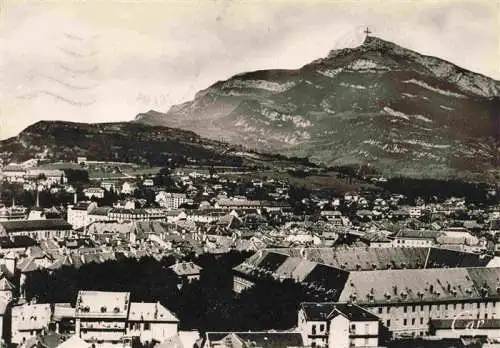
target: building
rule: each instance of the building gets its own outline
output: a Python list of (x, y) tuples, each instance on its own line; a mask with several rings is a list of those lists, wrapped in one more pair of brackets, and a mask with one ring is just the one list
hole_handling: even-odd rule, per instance
[(172, 210), (178, 209), (182, 204), (187, 202), (187, 198), (186, 194), (182, 193), (171, 193), (163, 191), (161, 191), (156, 195), (155, 200), (160, 206), (167, 209)]
[(89, 343), (108, 343), (117, 344), (122, 343), (126, 346), (131, 344), (131, 340), (124, 339), (126, 336), (126, 324), (130, 302), (130, 293), (124, 292), (79, 291), (76, 303), (75, 322), (75, 332), (77, 336)]
[(99, 187), (90, 187), (84, 190), (84, 194), (88, 199), (92, 199), (94, 197), (98, 199), (100, 199), (104, 198), (105, 192), (105, 191), (103, 188)]
[(127, 336), (139, 337), (141, 342), (162, 342), (171, 337), (177, 335), (179, 320), (168, 310), (158, 302), (156, 303), (131, 303), (129, 313), (127, 325)]
[(443, 234), (437, 231), (429, 230), (414, 230), (407, 229), (397, 232), (393, 237), (393, 247), (423, 247), (432, 246), (437, 244), (436, 239)]
[[(338, 302), (350, 302), (355, 303), (379, 317), (386, 328), (395, 336), (407, 335), (420, 336), (429, 334), (429, 321), (433, 319), (453, 318), (458, 315), (465, 315), (464, 319), (474, 318), (485, 319), (498, 318), (500, 311), (500, 267), (485, 267), (491, 258), (486, 256), (435, 248), (365, 248), (366, 251), (346, 249), (345, 253), (335, 253), (323, 249), (299, 250), (296, 257), (272, 251), (259, 251), (234, 269), (234, 292), (240, 292), (258, 282), (261, 278), (292, 279), (313, 291)], [(293, 249), (287, 251), (290, 255)]]
[(17, 182), (21, 183), (25, 181), (26, 169), (23, 167), (19, 165), (9, 165), (2, 168), (1, 171), (2, 176), (3, 180), (5, 180), (9, 182)]
[(138, 221), (161, 220), (165, 220), (166, 218), (164, 212), (160, 209), (134, 209), (112, 208), (108, 213), (108, 218), (119, 222), (132, 221)]
[(459, 268), (447, 269), (443, 268), (403, 270), (387, 270), (364, 272), (351, 272), (340, 294), (339, 301), (351, 301), (356, 303), (379, 317), (386, 328), (396, 336), (406, 335), (419, 336), (428, 335), (430, 331), (430, 321), (434, 319), (452, 319), (460, 316), (466, 319), (496, 319), (500, 314), (500, 268)]
[(42, 332), (42, 331), (47, 329), (51, 320), (51, 311), (50, 304), (33, 304), (28, 303), (19, 306), (15, 306), (12, 308), (11, 339), (12, 343), (20, 344)]
[(79, 291), (75, 311), (75, 334), (86, 342), (94, 344), (98, 347), (106, 345), (118, 345), (130, 348), (134, 338), (139, 338), (142, 343), (161, 342), (170, 337), (175, 336), (178, 332), (178, 326), (179, 320), (169, 311), (159, 303), (130, 303), (130, 293), (124, 292)]
[(169, 267), (182, 281), (190, 282), (195, 280), (199, 280), (202, 269), (201, 267), (192, 262), (180, 262), (173, 265)]
[(298, 329), (301, 334), (306, 346), (315, 347), (341, 348), (358, 347), (377, 347), (379, 334), (379, 318), (375, 315), (356, 305), (351, 303), (336, 303), (332, 302), (318, 303), (309, 303), (302, 303), (298, 313)]
[(124, 182), (122, 185), (121, 189), (121, 193), (123, 194), (130, 195), (134, 193), (137, 189), (137, 185), (133, 183), (129, 182)]
[(4, 221), (0, 222), (0, 236), (9, 236), (13, 237), (18, 236), (28, 236), (36, 240), (55, 238), (62, 238), (69, 237), (72, 232), (72, 227), (69, 223), (62, 219), (44, 219), (42, 220), (24, 220)]
[(72, 225), (74, 229), (80, 228), (89, 224), (88, 215), (89, 215), (89, 211), (98, 206), (96, 203), (81, 202), (75, 205), (68, 205), (67, 214), (67, 219), (68, 223)]

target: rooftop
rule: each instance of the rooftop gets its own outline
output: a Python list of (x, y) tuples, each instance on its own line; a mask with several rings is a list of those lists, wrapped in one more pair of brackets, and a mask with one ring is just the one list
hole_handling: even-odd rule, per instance
[(40, 330), (48, 326), (51, 319), (51, 309), (49, 304), (25, 304), (20, 306), (16, 306), (12, 308), (12, 326), (21, 331)]
[(162, 322), (178, 322), (179, 320), (166, 308), (158, 302), (156, 303), (143, 303), (131, 302), (128, 320), (131, 321)]
[(129, 308), (130, 292), (114, 292), (92, 291), (85, 291), (81, 290), (78, 294), (76, 305), (76, 317), (109, 318), (127, 318)]

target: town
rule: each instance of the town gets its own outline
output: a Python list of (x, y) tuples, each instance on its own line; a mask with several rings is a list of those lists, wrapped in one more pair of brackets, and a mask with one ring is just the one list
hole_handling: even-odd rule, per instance
[[(3, 347), (149, 347), (164, 348), (263, 347), (492, 347), (500, 342), (500, 210), (497, 187), (485, 187), (483, 197), (442, 196), (437, 192), (392, 192), (386, 188), (387, 179), (378, 175), (356, 178), (364, 183), (356, 189), (327, 190), (301, 186), (289, 178), (307, 178), (315, 169), (287, 168), (283, 175), (264, 175), (256, 168), (188, 164), (180, 166), (145, 168), (129, 163), (109, 162), (77, 157), (73, 161), (49, 162), (35, 158), (19, 163), (5, 163), (1, 169), (0, 250), (1, 334)], [(354, 180), (344, 173), (345, 182)]]

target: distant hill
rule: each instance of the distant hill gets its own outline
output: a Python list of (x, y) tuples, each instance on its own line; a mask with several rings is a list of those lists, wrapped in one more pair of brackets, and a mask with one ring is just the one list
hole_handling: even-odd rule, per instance
[(423, 55), (369, 35), (360, 47), (332, 51), (326, 58), (319, 59), (296, 70), (270, 70), (245, 73), (217, 83), (197, 94), (194, 100), (171, 108), (166, 114), (153, 111), (137, 116), (136, 123), (169, 126), (193, 131), (202, 136), (213, 139), (224, 139), (233, 144), (239, 144), (262, 151), (276, 152), (309, 158), (313, 161), (333, 165), (370, 164), (388, 176), (426, 177), (443, 179), (452, 178), (493, 181), (499, 170), (500, 110), (500, 82), (479, 74), (468, 71), (441, 59)]
[(57, 121), (41, 121), (28, 127), (15, 137), (0, 141), (0, 156), (5, 163), (24, 161), (42, 155), (46, 158), (55, 161), (75, 161), (77, 156), (86, 156), (91, 160), (127, 162), (155, 166), (166, 166), (173, 163), (180, 164), (188, 164), (238, 166), (244, 165), (261, 166), (268, 166), (309, 165), (307, 160), (289, 160), (283, 157), (246, 152), (241, 146), (229, 145), (221, 142), (205, 139), (192, 132), (160, 126), (152, 126), (129, 122), (92, 124)]

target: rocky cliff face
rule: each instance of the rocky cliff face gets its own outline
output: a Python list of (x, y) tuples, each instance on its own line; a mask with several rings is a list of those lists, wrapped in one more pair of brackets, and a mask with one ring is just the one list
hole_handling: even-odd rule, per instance
[(364, 43), (356, 48), (331, 51), (326, 58), (319, 59), (296, 70), (276, 70), (258, 71), (237, 75), (225, 81), (221, 81), (198, 93), (194, 100), (171, 108), (167, 114), (152, 112), (139, 115), (136, 122), (182, 128), (213, 139), (223, 138), (227, 141), (264, 151), (274, 151), (289, 155), (306, 156), (315, 161), (331, 165), (370, 164), (387, 174), (421, 177), (484, 179), (493, 177), (498, 170), (500, 131), (500, 82), (466, 70), (438, 58), (426, 56), (375, 37), (367, 37)]

